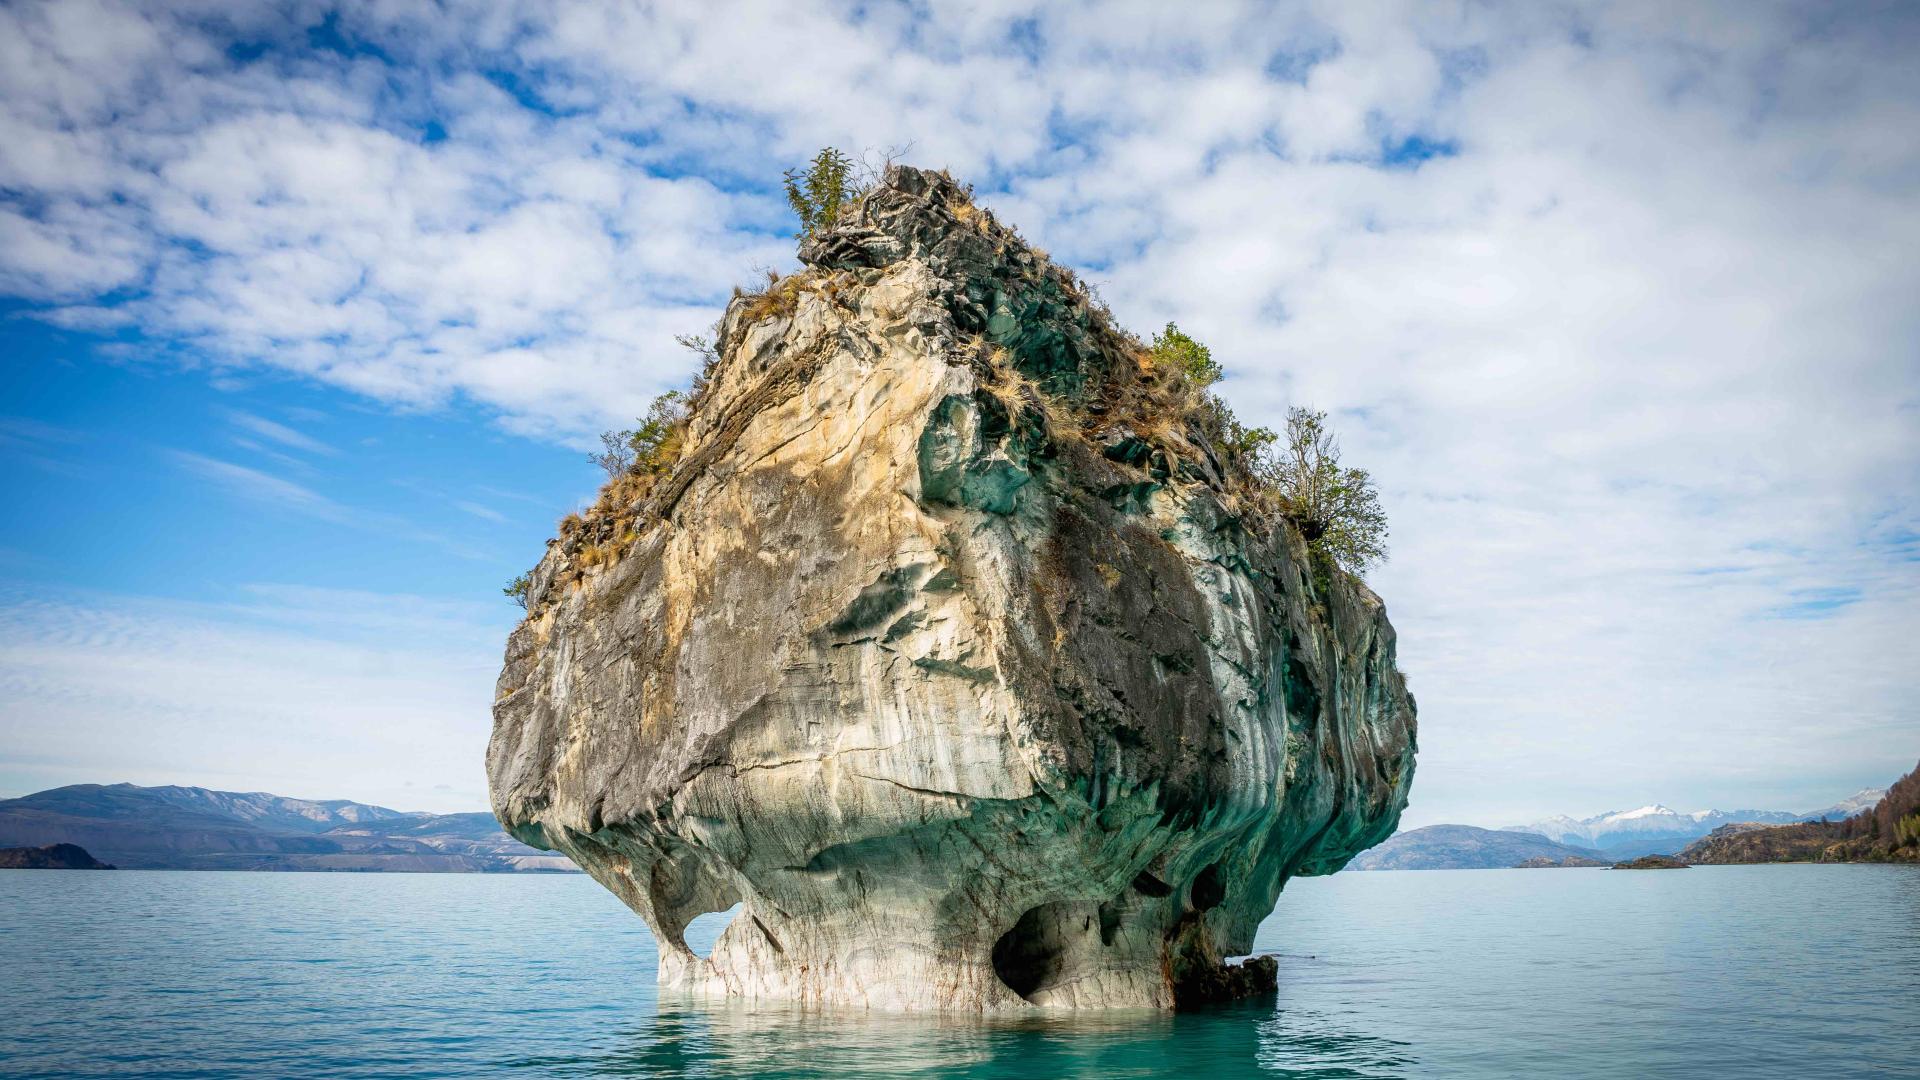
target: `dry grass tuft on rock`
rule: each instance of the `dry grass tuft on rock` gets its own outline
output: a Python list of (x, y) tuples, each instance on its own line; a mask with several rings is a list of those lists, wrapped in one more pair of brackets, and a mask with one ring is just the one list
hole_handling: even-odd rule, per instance
[(766, 284), (757, 291), (737, 293), (746, 302), (741, 314), (746, 324), (752, 325), (773, 317), (791, 317), (796, 310), (800, 294), (807, 286), (806, 275), (799, 273), (783, 276), (769, 269)]

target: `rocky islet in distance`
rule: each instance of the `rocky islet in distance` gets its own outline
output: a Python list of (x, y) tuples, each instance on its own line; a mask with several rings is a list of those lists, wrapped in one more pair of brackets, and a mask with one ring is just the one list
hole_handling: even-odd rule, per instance
[(1648, 870), (1688, 868), (1688, 863), (1672, 856), (1652, 854), (1613, 864), (1611, 870)]
[(99, 861), (83, 848), (72, 844), (61, 843), (38, 847), (22, 847), (0, 848), (0, 869), (46, 869), (113, 870), (114, 866)]
[[(661, 983), (696, 992), (886, 1008), (1169, 1007), (1272, 987), (1271, 962), (1234, 965), (1289, 876), (1331, 872), (1393, 831), (1413, 777), (1415, 716), (1382, 602), (1358, 580), (1313, 555), (1291, 525), (1250, 511), (1224, 452), (1191, 417), (1146, 410), (1161, 379), (1076, 280), (995, 220), (946, 175), (896, 167), (837, 224), (803, 243), (801, 272), (730, 303), (674, 462), (645, 486), (614, 484), (593, 511), (569, 521), (529, 579), (527, 617), (509, 639), (487, 762), (496, 814), (517, 838), (564, 852), (648, 921), (659, 943)], [(742, 905), (707, 959), (683, 944), (689, 919)]]

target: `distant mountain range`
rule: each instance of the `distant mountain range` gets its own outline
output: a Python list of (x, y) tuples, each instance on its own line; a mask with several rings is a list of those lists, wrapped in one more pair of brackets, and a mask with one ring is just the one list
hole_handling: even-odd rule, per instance
[(1920, 765), (1889, 787), (1886, 796), (1865, 812), (1843, 818), (1831, 814), (1794, 824), (1769, 825), (1733, 824), (1720, 827), (1706, 837), (1694, 842), (1680, 852), (1681, 859), (1698, 864), (1735, 864), (1804, 861), (1839, 862), (1920, 862)]
[(1527, 867), (1599, 866), (1652, 854), (1672, 855), (1710, 833), (1737, 834), (1747, 828), (1822, 821), (1838, 822), (1874, 809), (1886, 794), (1885, 789), (1866, 789), (1832, 806), (1805, 813), (1757, 810), (1679, 812), (1658, 804), (1579, 819), (1562, 816), (1528, 825), (1491, 829), (1449, 823), (1401, 832), (1355, 858), (1347, 867), (1353, 870), (1473, 869)]
[[(505, 833), (490, 813), (434, 814), (402, 811), (344, 800), (307, 800), (257, 792), (233, 792), (186, 786), (143, 787), (125, 784), (71, 785), (0, 802), (0, 848), (76, 844), (102, 861), (129, 869), (318, 870), (373, 872), (563, 872), (577, 870), (566, 857), (525, 846)], [(1887, 792), (1870, 788), (1829, 807), (1805, 813), (1759, 810), (1678, 812), (1658, 804), (1579, 819), (1563, 817), (1495, 830), (1462, 825), (1439, 825), (1402, 832), (1353, 859), (1350, 870), (1505, 868), (1523, 865), (1597, 865), (1647, 854), (1672, 854), (1723, 826), (1838, 821), (1872, 809)]]
[(126, 783), (111, 785), (72, 785), (0, 802), (0, 847), (77, 844), (101, 860), (126, 869), (315, 870), (375, 872), (550, 872), (576, 869), (565, 857), (527, 847), (505, 834), (490, 813), (433, 814), (404, 812), (345, 800), (304, 800), (258, 792), (242, 793), (181, 786), (141, 787)]
[(1865, 789), (1835, 805), (1804, 813), (1763, 810), (1709, 810), (1681, 813), (1658, 803), (1624, 811), (1615, 811), (1580, 819), (1560, 816), (1525, 825), (1507, 826), (1503, 831), (1539, 835), (1558, 842), (1595, 848), (1611, 859), (1628, 859), (1647, 854), (1671, 854), (1723, 826), (1734, 824), (1785, 824), (1821, 820), (1838, 821), (1869, 810), (1886, 794), (1885, 789)]
[(1529, 833), (1487, 829), (1462, 825), (1438, 825), (1401, 832), (1356, 857), (1346, 868), (1353, 870), (1409, 870), (1514, 868), (1526, 863), (1533, 865), (1596, 866), (1609, 865), (1599, 851), (1562, 844)]

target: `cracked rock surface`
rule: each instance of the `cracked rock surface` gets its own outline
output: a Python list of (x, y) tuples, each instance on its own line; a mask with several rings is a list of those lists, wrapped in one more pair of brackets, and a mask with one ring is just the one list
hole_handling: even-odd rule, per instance
[[(1272, 962), (1233, 966), (1290, 875), (1328, 873), (1394, 830), (1414, 772), (1414, 705), (1395, 666), (1395, 637), (1379, 599), (1354, 577), (1320, 569), (1290, 526), (1249, 524), (1203, 436), (1124, 420), (1103, 394), (1136, 361), (1077, 285), (938, 174), (898, 167), (836, 228), (803, 244), (804, 282), (792, 304), (769, 312), (737, 297), (720, 327), (721, 360), (690, 422), (684, 453), (617, 557), (578, 571), (570, 546), (556, 541), (533, 576), (528, 617), (509, 638), (487, 761), (495, 814), (523, 842), (564, 852), (647, 921), (659, 942), (661, 983), (693, 992), (883, 1008), (1169, 1007), (1272, 987)], [(708, 959), (692, 954), (681, 935), (693, 916), (742, 905)]]

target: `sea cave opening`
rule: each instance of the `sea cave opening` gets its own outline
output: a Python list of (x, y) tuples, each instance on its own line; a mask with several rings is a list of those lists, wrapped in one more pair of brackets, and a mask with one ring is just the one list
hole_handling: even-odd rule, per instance
[(719, 938), (742, 910), (743, 905), (737, 902), (725, 910), (705, 913), (692, 918), (682, 931), (682, 939), (690, 951), (702, 959), (710, 958)]
[(1065, 938), (1062, 932), (1062, 921), (1069, 913), (1064, 903), (1047, 903), (1028, 909), (1014, 925), (996, 941), (992, 951), (992, 963), (997, 976), (1013, 992), (1030, 1001), (1033, 994), (1057, 981), (1065, 966)]

